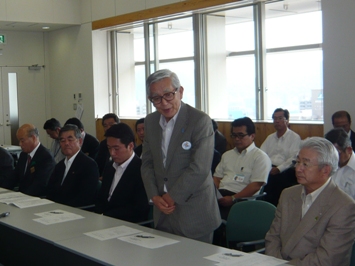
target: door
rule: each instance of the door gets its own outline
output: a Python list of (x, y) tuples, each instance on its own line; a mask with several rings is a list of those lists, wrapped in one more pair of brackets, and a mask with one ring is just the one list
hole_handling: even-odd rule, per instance
[(42, 134), (43, 133), (42, 126), (46, 119), (46, 105), (45, 101), (46, 97), (44, 82), (44, 69), (41, 67), (31, 69), (28, 67), (0, 67), (0, 101), (1, 105), (0, 110), (0, 144), (15, 145), (19, 145), (16, 136), (16, 132), (20, 125), (27, 123), (34, 124)]

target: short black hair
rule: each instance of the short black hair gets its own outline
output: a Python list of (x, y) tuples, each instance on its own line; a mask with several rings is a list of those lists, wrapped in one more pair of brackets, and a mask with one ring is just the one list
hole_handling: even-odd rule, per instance
[(122, 143), (127, 147), (132, 141), (134, 145), (134, 141), (135, 139), (133, 131), (127, 124), (123, 123), (119, 123), (119, 124), (112, 125), (106, 132), (105, 135), (106, 139), (108, 137), (113, 137), (119, 139), (120, 139), (121, 143)]
[(84, 126), (80, 120), (78, 118), (74, 117), (69, 119), (65, 122), (64, 126), (65, 125), (69, 124), (76, 125), (80, 130), (84, 130)]
[(252, 120), (248, 117), (242, 117), (244, 118), (235, 119), (231, 124), (231, 132), (233, 132), (233, 127), (237, 127), (246, 126), (247, 133), (248, 135), (255, 134), (255, 126)]
[(60, 123), (57, 119), (53, 118), (52, 118), (48, 120), (44, 123), (43, 129), (48, 130), (46, 129), (54, 131), (58, 128), (61, 128), (61, 124)]
[(346, 111), (343, 110), (335, 112), (332, 116), (332, 123), (334, 126), (334, 119), (343, 117), (347, 117), (349, 123), (351, 124), (351, 117), (349, 113)]
[(325, 138), (331, 142), (331, 143), (336, 144), (344, 151), (347, 147), (352, 147), (350, 138), (349, 137), (345, 130), (342, 128), (334, 128), (327, 133), (325, 134)]
[(272, 116), (272, 118), (274, 118), (274, 114), (277, 112), (283, 112), (284, 114), (284, 118), (285, 116), (286, 120), (289, 120), (289, 111), (286, 109), (278, 108), (274, 110), (274, 112)]
[(80, 129), (75, 125), (73, 124), (68, 124), (64, 125), (61, 129), (59, 133), (59, 137), (61, 137), (61, 136), (64, 132), (73, 131), (75, 136), (77, 139), (81, 139), (82, 137)]
[(109, 113), (105, 114), (102, 118), (102, 126), (103, 124), (106, 119), (113, 118), (116, 123), (119, 123), (120, 121), (119, 117), (115, 114), (113, 113)]
[(136, 132), (137, 130), (137, 126), (140, 124), (144, 124), (144, 122), (145, 118), (141, 118), (136, 121), (135, 126)]

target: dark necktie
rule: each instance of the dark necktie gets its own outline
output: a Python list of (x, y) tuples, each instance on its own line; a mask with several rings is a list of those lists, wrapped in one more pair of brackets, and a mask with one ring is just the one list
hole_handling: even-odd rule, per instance
[(30, 166), (31, 160), (32, 159), (30, 155), (28, 155), (27, 158), (27, 165), (26, 170), (28, 170)]

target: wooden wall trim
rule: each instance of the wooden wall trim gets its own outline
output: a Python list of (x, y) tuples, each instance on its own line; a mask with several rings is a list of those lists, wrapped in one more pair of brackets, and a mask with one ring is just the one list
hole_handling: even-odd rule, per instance
[[(316, 136), (323, 137), (324, 135), (324, 124), (298, 124), (290, 124), (290, 129), (294, 131), (300, 135), (301, 139), (304, 139), (308, 137)], [(273, 123), (263, 122), (255, 122), (256, 131), (256, 135), (254, 141), (256, 146), (260, 147), (263, 142), (269, 134), (275, 132), (273, 125)], [(234, 146), (233, 141), (230, 137), (230, 130), (231, 122), (218, 122), (218, 130), (226, 137), (227, 141), (227, 150), (232, 149)], [(102, 119), (96, 119), (96, 136), (100, 141), (104, 139), (104, 133), (103, 128), (101, 122)], [(121, 119), (121, 122), (128, 124), (132, 129), (135, 134), (135, 124), (136, 120), (130, 119)], [(141, 143), (136, 135), (136, 143), (139, 144)]]
[(162, 17), (185, 12), (191, 11), (195, 11), (200, 9), (238, 2), (242, 0), (190, 0), (186, 1), (180, 2), (139, 11), (112, 17), (94, 21), (92, 23), (92, 30), (102, 29), (135, 22), (139, 22), (147, 20), (154, 18)]

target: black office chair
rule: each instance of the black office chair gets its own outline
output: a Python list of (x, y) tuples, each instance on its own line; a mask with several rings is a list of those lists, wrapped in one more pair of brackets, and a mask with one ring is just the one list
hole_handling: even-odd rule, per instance
[[(88, 211), (93, 212), (95, 209), (95, 204), (92, 204), (84, 206), (77, 207), (77, 208)], [(98, 181), (95, 194), (95, 202), (97, 198), (100, 190), (101, 188), (102, 183), (99, 179)]]

